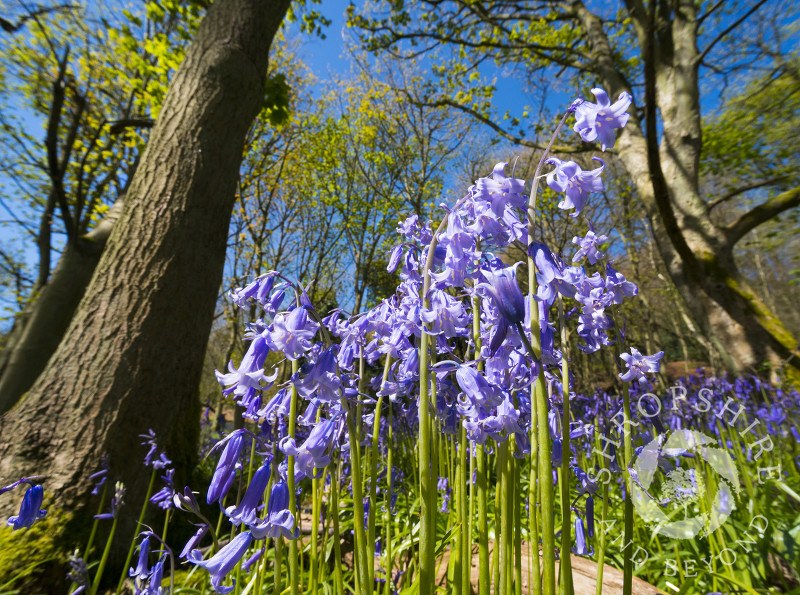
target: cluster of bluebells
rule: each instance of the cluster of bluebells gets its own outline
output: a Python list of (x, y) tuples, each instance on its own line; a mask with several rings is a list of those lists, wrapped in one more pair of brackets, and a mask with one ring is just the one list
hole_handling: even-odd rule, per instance
[[(442, 432), (456, 433), (462, 425), (472, 443), (503, 442), (514, 436), (515, 456), (530, 455), (531, 410), (528, 387), (541, 374), (555, 387), (563, 354), (555, 345), (556, 327), (549, 314), (559, 294), (576, 302), (580, 348), (589, 353), (614, 343), (611, 307), (636, 294), (636, 287), (606, 261), (600, 250), (608, 237), (590, 232), (574, 241), (579, 248), (569, 264), (544, 244), (528, 236), (526, 183), (513, 175), (506, 163), (497, 163), (489, 177), (479, 179), (448, 212), (447, 225), (435, 238), (431, 225), (414, 215), (399, 224), (400, 242), (389, 252), (388, 269), (400, 275), (396, 293), (370, 310), (348, 316), (343, 310), (318, 313), (303, 286), (271, 270), (230, 294), (232, 301), (247, 311), (254, 307), (261, 316), (250, 324), (244, 337), (250, 342), (241, 361), (216, 374), (223, 390), (261, 430), (257, 435), (238, 429), (215, 446), (220, 453), (206, 502), (218, 504), (231, 523), (242, 531), (207, 561), (197, 547), (187, 547), (182, 555), (190, 562), (208, 569), (217, 592), (228, 591), (222, 581), (255, 541), (280, 534), (289, 539), (298, 536), (294, 513), (289, 508), (287, 457), (294, 457), (294, 484), (305, 478), (321, 478), (335, 451), (347, 466), (350, 447), (346, 423), (372, 428), (376, 396), (389, 401), (394, 421), (414, 427), (419, 412), (419, 376), (421, 335), (429, 335), (439, 363), (430, 367), (436, 386), (435, 418)], [(576, 115), (575, 131), (586, 141), (600, 140), (603, 150), (614, 145), (615, 129), (624, 126), (631, 97), (625, 93), (612, 105), (603, 91), (594, 90), (598, 103), (575, 101), (569, 110)], [(565, 195), (559, 206), (579, 216), (591, 193), (602, 190), (602, 166), (586, 172), (575, 162), (549, 159), (554, 168), (546, 177), (550, 188)], [(517, 266), (507, 266), (499, 257), (514, 244), (526, 247), (537, 268), (538, 293), (526, 299), (517, 283)], [(244, 478), (242, 456), (248, 442), (263, 459), (237, 506), (222, 505), (237, 478)], [(657, 368), (661, 355), (643, 356), (633, 349), (624, 363), (629, 366), (623, 380), (640, 379)], [(531, 304), (538, 309), (541, 357), (531, 357)], [(295, 398), (297, 433), (288, 436), (287, 417)], [(296, 362), (292, 376), (279, 382), (280, 372), (286, 361)], [(360, 370), (371, 370), (386, 363), (386, 374), (360, 378)], [(482, 342), (478, 350), (473, 335), (473, 320), (477, 322)], [(422, 296), (428, 260), (431, 264), (429, 290)], [(588, 273), (583, 262), (601, 269)], [(351, 419), (360, 410), (361, 419)]]

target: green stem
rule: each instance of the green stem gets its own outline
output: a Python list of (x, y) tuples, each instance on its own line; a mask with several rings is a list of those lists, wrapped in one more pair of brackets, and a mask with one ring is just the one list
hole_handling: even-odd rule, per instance
[[(83, 557), (83, 560), (88, 563), (92, 548), (99, 524), (99, 519), (95, 518)], [(98, 507), (97, 516), (102, 513), (106, 498), (109, 483), (107, 480), (103, 486), (100, 502)]]
[[(543, 577), (542, 586), (544, 595), (555, 595), (555, 536), (553, 495), (551, 474), (551, 449), (547, 415), (548, 408), (543, 368), (540, 364), (539, 374), (534, 383), (533, 391), (537, 410), (537, 425), (539, 449), (539, 477), (541, 497), (541, 519), (543, 554)], [(531, 302), (530, 319), (534, 362), (541, 362), (541, 336), (538, 304), (534, 298), (536, 291), (535, 263), (529, 254), (527, 259), (528, 271), (528, 291)], [(560, 130), (571, 111), (568, 110), (561, 119), (538, 163), (532, 184), (532, 189), (527, 210), (528, 220), (528, 241), (530, 246), (535, 235), (536, 200), (541, 169)]]
[(392, 537), (393, 516), (391, 512), (391, 501), (393, 489), (392, 474), (393, 435), (392, 422), (392, 408), (390, 403), (387, 412), (387, 427), (388, 431), (387, 440), (387, 489), (385, 499), (385, 505), (386, 517), (385, 521), (386, 541), (386, 580), (385, 584), (384, 595), (389, 595), (392, 582), (394, 563), (394, 557)]
[(490, 566), (488, 540), (488, 495), (486, 471), (486, 457), (484, 445), (477, 445), (477, 466), (476, 483), (478, 504), (478, 535), (479, 557), (479, 595), (490, 595)]
[(121, 592), (124, 582), (127, 576), (131, 561), (136, 545), (136, 538), (139, 528), (142, 526), (154, 485), (157, 474), (157, 470), (153, 467), (151, 474), (147, 490), (137, 523), (136, 528), (126, 558), (125, 562), (122, 568), (122, 573), (119, 579), (116, 591), (117, 595)]
[[(90, 594), (95, 595), (97, 593), (108, 558), (116, 528), (117, 526), (118, 518), (116, 515), (113, 520), (107, 541), (93, 582), (91, 588)], [(128, 564), (126, 564), (125, 568), (127, 572)]]
[[(298, 595), (300, 579), (299, 573), (297, 540), (293, 539), (289, 541), (289, 567), (290, 589), (291, 595)], [(295, 528), (299, 520), (296, 501), (295, 470), (295, 461), (293, 456), (287, 456), (287, 483), (289, 494), (289, 509), (295, 517)], [(294, 439), (296, 432), (297, 404), (297, 391), (293, 384), (292, 385), (290, 396), (290, 409), (288, 423), (288, 436)], [(299, 371), (299, 364), (296, 359), (291, 362), (292, 375), (294, 376)]]
[(568, 361), (568, 333), (565, 320), (563, 299), (559, 295), (558, 304), (559, 325), (561, 330), (561, 342), (562, 356), (561, 360), (562, 376), (562, 443), (561, 486), (562, 540), (561, 544), (562, 560), (560, 570), (562, 578), (562, 595), (573, 595), (574, 592), (570, 553), (571, 549), (571, 525), (572, 527), (570, 504), (570, 470), (569, 465), (571, 457), (570, 442), (570, 409)]
[(373, 562), (366, 559), (366, 538), (363, 520), (364, 516), (363, 485), (360, 451), (360, 446), (357, 436), (355, 420), (346, 399), (342, 396), (342, 410), (345, 412), (350, 445), (352, 490), (354, 503), (354, 517), (356, 574), (361, 594), (366, 595), (370, 594), (366, 564)]

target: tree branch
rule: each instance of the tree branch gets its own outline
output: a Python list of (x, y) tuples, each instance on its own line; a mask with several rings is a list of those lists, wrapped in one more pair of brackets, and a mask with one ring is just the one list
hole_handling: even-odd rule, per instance
[(65, 4), (51, 7), (40, 8), (25, 15), (21, 16), (17, 22), (13, 23), (1, 17), (0, 18), (0, 28), (7, 33), (14, 33), (23, 27), (26, 22), (39, 16), (53, 12), (66, 11), (79, 8), (78, 5)]
[(741, 216), (734, 222), (725, 228), (725, 234), (729, 246), (733, 247), (743, 236), (756, 227), (766, 222), (785, 211), (800, 205), (800, 186), (799, 186), (780, 194), (758, 205)]
[(719, 34), (702, 52), (697, 59), (698, 64), (702, 63), (705, 57), (718, 42), (732, 31), (748, 18), (761, 6), (766, 3), (767, 0), (759, 0), (752, 8)]
[(155, 121), (150, 118), (126, 118), (112, 122), (110, 126), (109, 132), (111, 135), (115, 135), (128, 128), (153, 128)]
[(709, 202), (707, 206), (709, 211), (721, 204), (747, 191), (770, 185), (778, 182), (787, 178), (789, 175), (782, 175), (776, 177), (746, 185), (732, 190), (725, 194)]
[[(431, 107), (437, 107), (448, 106), (464, 112), (483, 124), (489, 127), (504, 138), (522, 146), (539, 150), (544, 150), (546, 146), (523, 138), (513, 135), (497, 124), (493, 120), (474, 109), (459, 103), (453, 100), (445, 98), (434, 101), (427, 102), (416, 99), (407, 94), (409, 101), (420, 106)], [(569, 154), (582, 153), (589, 151), (594, 150), (594, 147), (578, 148), (567, 146), (553, 146), (550, 151)]]

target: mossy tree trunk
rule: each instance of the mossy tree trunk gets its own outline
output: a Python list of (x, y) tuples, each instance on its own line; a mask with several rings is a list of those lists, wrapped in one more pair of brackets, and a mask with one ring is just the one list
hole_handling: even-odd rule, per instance
[[(698, 20), (696, 4), (689, 0), (681, 0), (668, 9), (663, 1), (648, 5), (632, 0), (626, 4), (632, 18), (642, 56), (645, 84), (644, 119), (634, 112), (618, 140), (616, 148), (644, 203), (659, 252), (683, 303), (680, 307), (689, 312), (704, 336), (708, 338), (728, 369), (736, 372), (753, 371), (761, 364), (768, 363), (774, 367), (789, 364), (793, 376), (800, 377), (800, 355), (797, 342), (751, 287), (736, 265), (734, 251), (737, 242), (751, 230), (782, 212), (800, 205), (800, 188), (794, 188), (759, 205), (725, 228), (715, 224), (699, 190), (699, 170), (702, 141), (699, 70), (703, 55), (698, 47)], [(576, 16), (586, 33), (595, 60), (594, 68), (602, 83), (612, 94), (631, 89), (631, 84), (616, 64), (613, 50), (600, 18), (590, 12), (581, 1), (575, 1)], [(659, 132), (656, 111), (662, 120)]]
[[(127, 194), (123, 210), (62, 342), (31, 389), (0, 422), (0, 478), (10, 480), (29, 475), (44, 475), (45, 492), (52, 495), (53, 508), (71, 511), (73, 527), (80, 527), (91, 515), (89, 475), (96, 470), (102, 454), (110, 454), (110, 482), (121, 480), (127, 485), (130, 510), (140, 507), (150, 473), (139, 464), (146, 451), (138, 435), (152, 428), (177, 468), (176, 481), (182, 483), (195, 460), (200, 418), (197, 388), (223, 270), (228, 229), (246, 132), (263, 104), (269, 46), (288, 8), (289, 0), (217, 0), (212, 4), (173, 81)], [(119, 527), (120, 542), (133, 535), (136, 514), (124, 513)]]

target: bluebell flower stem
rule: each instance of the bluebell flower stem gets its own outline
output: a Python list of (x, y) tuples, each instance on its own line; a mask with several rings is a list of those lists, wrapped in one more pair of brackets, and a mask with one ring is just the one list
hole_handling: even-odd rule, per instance
[[(512, 457), (513, 463), (513, 481), (514, 491), (513, 506), (514, 550), (514, 591), (515, 595), (521, 595), (522, 591), (522, 536), (521, 505), (521, 460)], [(512, 436), (512, 455), (515, 450), (516, 436)]]
[(115, 593), (119, 594), (121, 591), (128, 572), (136, 545), (136, 540), (139, 530), (143, 523), (144, 519), (157, 475), (157, 470), (153, 466), (147, 490), (136, 526), (136, 530), (133, 535), (125, 562), (122, 568), (122, 572)]
[(484, 445), (477, 445), (476, 461), (477, 465), (476, 482), (478, 517), (478, 540), (479, 574), (478, 591), (479, 595), (490, 595), (490, 582), (488, 534), (488, 502), (486, 470), (486, 454)]
[[(537, 414), (539, 485), (541, 508), (542, 564), (543, 568), (542, 579), (542, 594), (547, 595), (555, 595), (556, 588), (555, 569), (555, 536), (553, 490), (551, 472), (552, 465), (550, 440), (548, 422), (548, 407), (543, 368), (540, 364), (538, 376), (534, 379), (533, 393)], [(533, 362), (541, 362), (541, 334), (538, 303), (535, 299), (537, 291), (534, 259), (529, 255), (527, 259), (528, 273), (528, 291), (530, 302), (530, 326), (532, 342), (530, 348)], [(536, 199), (541, 169), (554, 142), (569, 113), (568, 111), (563, 117), (550, 140), (536, 168), (528, 208), (528, 243), (532, 243), (535, 233)]]
[(390, 401), (387, 413), (387, 440), (386, 444), (387, 454), (387, 470), (386, 474), (387, 486), (385, 494), (385, 527), (386, 561), (385, 565), (386, 569), (386, 581), (384, 587), (384, 595), (390, 595), (393, 576), (394, 564), (394, 557), (392, 536), (393, 518), (391, 507), (394, 486), (392, 477), (393, 461), (392, 462), (393, 446), (392, 409)]
[(331, 508), (330, 513), (333, 518), (334, 573), (334, 591), (337, 593), (344, 593), (344, 583), (342, 571), (341, 537), (339, 523), (339, 495), (340, 487), (341, 459), (338, 459), (335, 472), (332, 477), (331, 482)]
[(456, 582), (460, 582), (462, 594), (469, 595), (471, 591), (470, 580), (471, 558), (471, 535), (469, 519), (469, 503), (467, 495), (468, 475), (468, 467), (467, 456), (470, 446), (466, 434), (466, 430), (462, 424), (459, 430), (459, 447), (458, 451), (459, 461), (459, 477), (457, 482), (460, 493), (459, 511), (461, 527), (460, 532), (460, 549), (461, 573), (455, 577)]
[[(629, 383), (623, 381), (623, 423), (624, 457), (626, 485), (624, 507), (624, 544), (630, 549), (633, 537), (633, 507), (631, 495), (631, 483), (630, 473), (627, 469), (631, 463), (633, 455), (631, 428), (631, 416)], [(623, 567), (623, 595), (631, 595), (632, 591), (633, 565), (633, 552), (626, 550)]]
[[(95, 518), (93, 524), (92, 528), (83, 557), (84, 561), (88, 561), (91, 554), (94, 541), (99, 523), (99, 519)], [(100, 502), (98, 508), (97, 515), (102, 514), (105, 503), (109, 483), (107, 480), (103, 486)]]
[(371, 592), (368, 586), (368, 575), (366, 569), (366, 538), (364, 526), (364, 512), (362, 466), (360, 454), (360, 447), (357, 435), (356, 424), (353, 413), (350, 409), (346, 399), (342, 396), (342, 408), (346, 415), (350, 446), (351, 468), (351, 476), (354, 505), (355, 557), (356, 579), (359, 583), (360, 591), (363, 595), (367, 595)]
[(559, 325), (561, 330), (561, 346), (562, 356), (561, 360), (562, 384), (562, 445), (561, 484), (560, 489), (561, 499), (562, 532), (561, 553), (562, 551), (560, 570), (562, 579), (561, 590), (562, 595), (573, 595), (574, 591), (570, 554), (571, 548), (571, 529), (572, 525), (570, 501), (570, 462), (571, 458), (570, 441), (570, 400), (568, 358), (568, 331), (565, 319), (563, 298), (559, 295), (558, 302)]
[[(113, 540), (117, 525), (118, 517), (114, 516), (112, 524), (103, 553), (91, 586), (90, 595), (96, 595), (98, 590), (107, 561)], [(125, 573), (127, 573), (129, 562), (125, 566)]]
[[(318, 536), (320, 528), (321, 490), (321, 483), (319, 478), (312, 478), (312, 523), (311, 528), (310, 567), (310, 581), (312, 595), (317, 595), (319, 583), (317, 579), (318, 569), (318, 558), (319, 554), (318, 547)], [(321, 408), (316, 413), (316, 423), (319, 423), (321, 416)]]
[[(299, 574), (297, 541), (293, 538), (289, 543), (289, 559), (290, 595), (298, 595), (299, 591), (300, 578)], [(295, 461), (293, 455), (287, 458), (287, 483), (289, 494), (289, 509), (295, 517), (295, 528), (300, 520), (299, 519), (296, 502), (295, 469)], [(296, 429), (297, 407), (297, 391), (293, 384), (290, 393), (290, 409), (288, 423), (288, 434), (291, 438), (295, 438)], [(294, 376), (299, 371), (299, 364), (296, 359), (291, 362), (292, 375)]]
[[(602, 471), (605, 467), (605, 456), (598, 456), (601, 471), (599, 477), (603, 477), (603, 489), (601, 519), (599, 526), (599, 530), (596, 529), (597, 543), (597, 560), (596, 583), (596, 595), (602, 595), (605, 552), (606, 548), (606, 540), (605, 523), (608, 513), (608, 481), (606, 481)], [(600, 436), (599, 425), (595, 424), (595, 449), (600, 453)]]

